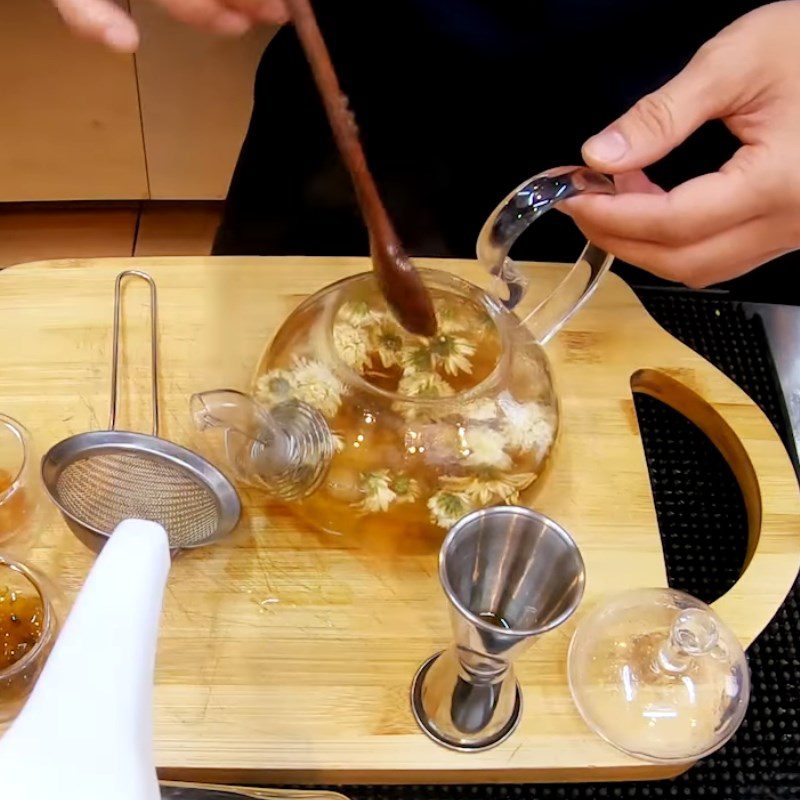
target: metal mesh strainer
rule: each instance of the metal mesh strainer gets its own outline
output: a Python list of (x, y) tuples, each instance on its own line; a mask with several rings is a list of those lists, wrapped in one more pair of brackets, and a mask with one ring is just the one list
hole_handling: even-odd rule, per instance
[[(112, 376), (109, 430), (78, 434), (58, 443), (42, 459), (42, 477), (47, 491), (76, 536), (96, 550), (122, 521), (131, 517), (159, 522), (166, 529), (172, 549), (194, 548), (215, 541), (230, 532), (238, 522), (241, 508), (236, 490), (220, 471), (200, 456), (158, 436), (157, 297), (155, 283), (148, 274), (130, 269), (117, 276), (115, 288)], [(150, 289), (151, 317), (151, 355), (153, 428), (152, 435), (116, 430), (121, 314), (121, 287), (126, 277), (137, 277), (147, 282)]]

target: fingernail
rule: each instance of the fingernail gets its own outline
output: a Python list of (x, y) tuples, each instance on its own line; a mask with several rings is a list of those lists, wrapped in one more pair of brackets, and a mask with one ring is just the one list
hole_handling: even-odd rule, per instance
[(215, 27), (220, 33), (228, 35), (240, 35), (248, 31), (251, 27), (251, 22), (249, 18), (244, 15), (239, 13), (226, 11), (220, 14), (215, 21)]
[(138, 37), (135, 32), (128, 28), (123, 26), (112, 26), (103, 31), (103, 40), (107, 46), (117, 51), (127, 53), (132, 53), (137, 49), (138, 43)]
[(629, 152), (629, 145), (624, 136), (617, 130), (609, 129), (598, 134), (589, 139), (584, 146), (584, 150), (588, 157), (599, 162), (612, 163), (620, 160)]

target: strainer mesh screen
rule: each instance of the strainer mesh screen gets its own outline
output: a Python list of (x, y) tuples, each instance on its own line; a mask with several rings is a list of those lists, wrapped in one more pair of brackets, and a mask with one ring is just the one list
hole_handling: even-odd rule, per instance
[(215, 535), (219, 522), (219, 508), (212, 491), (180, 467), (168, 460), (151, 455), (103, 452), (78, 459), (64, 467), (56, 480), (55, 493), (60, 504), (82, 524), (109, 534), (125, 519), (136, 518), (159, 522), (166, 530), (172, 547), (187, 547), (199, 544)]

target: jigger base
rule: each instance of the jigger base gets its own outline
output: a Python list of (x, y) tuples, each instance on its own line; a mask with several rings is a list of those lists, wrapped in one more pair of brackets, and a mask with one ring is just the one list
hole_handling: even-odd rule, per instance
[(426, 674), (434, 662), (444, 651), (440, 651), (428, 658), (420, 667), (415, 675), (411, 685), (411, 709), (414, 717), (421, 730), (433, 741), (449, 749), (462, 752), (481, 752), (492, 748), (500, 744), (510, 737), (516, 729), (521, 718), (522, 710), (522, 694), (520, 684), (516, 682), (515, 700), (512, 715), (508, 723), (496, 734), (486, 739), (476, 743), (466, 744), (444, 737), (430, 726), (430, 721), (424, 709), (422, 701), (422, 688)]

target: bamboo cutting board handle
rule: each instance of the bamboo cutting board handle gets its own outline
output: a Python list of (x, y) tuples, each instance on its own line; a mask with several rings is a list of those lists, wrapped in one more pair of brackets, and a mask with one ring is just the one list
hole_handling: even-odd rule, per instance
[[(779, 571), (773, 568), (783, 548), (796, 554), (796, 537), (777, 537), (763, 509), (776, 505), (775, 488), (770, 481), (770, 454), (754, 446), (753, 425), (768, 426), (765, 437), (775, 434), (766, 418), (745, 420), (739, 414), (726, 413), (733, 406), (723, 403), (713, 404), (713, 398), (705, 399), (687, 385), (664, 372), (654, 369), (641, 369), (631, 377), (632, 389), (660, 400), (696, 424), (716, 446), (731, 468), (742, 492), (748, 520), (749, 541), (744, 571), (735, 585), (712, 605), (717, 612), (732, 628), (745, 647), (749, 646), (771, 619), (776, 610), (771, 603), (764, 606), (759, 602), (760, 589), (765, 583), (775, 588), (775, 581), (782, 581), (781, 591), (788, 595), (794, 579), (792, 569)], [(696, 372), (706, 372), (715, 368), (704, 362), (696, 367)], [(750, 409), (757, 411), (750, 400)]]

